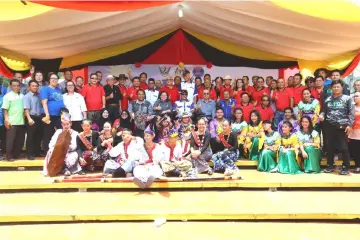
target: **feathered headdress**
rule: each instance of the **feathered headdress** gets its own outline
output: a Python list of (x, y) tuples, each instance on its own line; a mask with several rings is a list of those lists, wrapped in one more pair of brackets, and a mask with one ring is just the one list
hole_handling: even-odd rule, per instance
[(168, 134), (169, 138), (178, 137), (178, 130), (175, 128), (173, 128), (169, 130)]

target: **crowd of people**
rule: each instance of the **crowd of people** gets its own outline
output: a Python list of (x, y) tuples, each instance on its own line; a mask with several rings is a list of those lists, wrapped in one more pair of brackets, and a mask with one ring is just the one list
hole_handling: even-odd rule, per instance
[[(0, 118), (1, 153), (5, 155), (4, 161), (13, 161), (19, 158), (26, 137), (26, 153), (29, 161), (41, 156), (48, 162), (54, 149), (58, 137), (62, 131), (70, 131), (72, 138), (63, 170), (64, 175), (81, 174), (94, 171), (94, 167), (103, 167), (103, 172), (118, 177), (134, 176), (134, 181), (141, 187), (149, 186), (157, 177), (168, 176), (195, 177), (201, 173), (221, 172), (228, 176), (235, 174), (239, 170), (235, 162), (240, 159), (258, 160), (258, 171), (292, 174), (321, 172), (320, 161), (324, 154), (327, 158), (327, 165), (323, 172), (328, 173), (334, 171), (334, 155), (340, 153), (344, 164), (339, 174), (348, 175), (351, 155), (355, 160), (355, 172), (360, 174), (360, 81), (356, 81), (351, 95), (350, 87), (342, 81), (340, 71), (335, 70), (330, 73), (325, 69), (318, 69), (313, 76), (305, 79), (298, 73), (288, 79), (256, 76), (249, 77), (233, 78), (229, 76), (212, 78), (209, 74), (194, 78), (188, 70), (181, 76), (168, 76), (165, 85), (143, 73), (136, 77), (121, 74), (117, 77), (110, 75), (106, 77), (106, 84), (101, 84), (103, 77), (102, 72), (91, 73), (88, 85), (81, 76), (74, 79), (71, 71), (66, 71), (62, 83), (55, 72), (45, 76), (39, 71), (33, 73), (30, 79), (24, 81), (21, 73), (16, 72), (9, 86), (1, 86), (0, 102), (2, 110)], [(211, 161), (214, 167), (208, 166)]]

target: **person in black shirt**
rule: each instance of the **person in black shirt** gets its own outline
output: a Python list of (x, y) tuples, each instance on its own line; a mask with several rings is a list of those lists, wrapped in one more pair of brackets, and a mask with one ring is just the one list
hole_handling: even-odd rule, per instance
[(109, 120), (110, 120), (112, 124), (116, 119), (121, 111), (121, 102), (122, 96), (119, 87), (114, 85), (115, 76), (110, 75), (108, 76), (107, 77), (107, 85), (104, 86), (105, 95), (106, 99), (106, 109), (108, 110), (109, 114)]
[(237, 138), (236, 134), (232, 132), (231, 122), (228, 120), (224, 120), (222, 123), (223, 132), (219, 134), (219, 136), (221, 143), (221, 147), (220, 152), (215, 153), (212, 157), (212, 160), (214, 164), (214, 172), (224, 172), (224, 176), (228, 176), (232, 175), (239, 170), (235, 164), (238, 157), (238, 149)]

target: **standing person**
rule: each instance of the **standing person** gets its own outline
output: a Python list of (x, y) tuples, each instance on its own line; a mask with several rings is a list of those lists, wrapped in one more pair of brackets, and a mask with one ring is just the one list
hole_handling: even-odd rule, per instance
[(234, 174), (239, 171), (239, 170), (235, 164), (237, 160), (238, 154), (238, 147), (237, 138), (236, 134), (232, 133), (231, 121), (225, 119), (222, 124), (223, 132), (218, 135), (220, 142), (218, 152), (214, 153), (212, 157), (212, 161), (214, 165), (214, 172), (224, 172), (224, 176), (230, 176)]
[(195, 84), (198, 90), (198, 91), (202, 88), (203, 88), (202, 80), (201, 77), (195, 77)]
[(82, 93), (84, 85), (84, 81), (83, 77), (79, 76), (75, 78), (75, 86), (76, 92), (82, 95)]
[(120, 90), (121, 96), (122, 94), (121, 105), (121, 109), (123, 110), (127, 110), (128, 108), (128, 103), (127, 88), (125, 87), (125, 83), (127, 79), (126, 75), (124, 74), (119, 74), (119, 84), (118, 86)]
[[(0, 155), (0, 161), (4, 159), (5, 152), (6, 146), (6, 129), (4, 125), (4, 120), (3, 111), (1, 107), (0, 108), (0, 150), (1, 148)], [(3, 102), (3, 96), (1, 90), (2, 90), (0, 86), (0, 106), (2, 106)]]
[(100, 84), (101, 86), (102, 82), (103, 75), (101, 71), (96, 71), (95, 74), (97, 78), (99, 86)]
[(82, 131), (82, 121), (87, 118), (87, 109), (83, 96), (76, 92), (75, 91), (75, 84), (71, 81), (67, 81), (66, 86), (65, 92), (63, 95), (63, 99), (65, 107), (69, 110), (69, 113), (71, 117), (72, 123), (72, 129), (73, 129), (78, 132), (78, 133)]
[(44, 76), (42, 72), (40, 71), (35, 71), (33, 77), (34, 75), (34, 79), (39, 85), (39, 91), (43, 86), (47, 86), (48, 85), (46, 81), (44, 80)]
[(232, 120), (233, 116), (233, 110), (236, 105), (236, 101), (234, 99), (230, 98), (230, 92), (227, 90), (226, 89), (223, 93), (223, 100), (220, 100), (219, 104), (222, 109), (223, 109), (224, 113), (224, 117), (229, 120)]
[(278, 80), (274, 79), (271, 81), (270, 88), (270, 92), (271, 106), (275, 114), (276, 108), (275, 103), (276, 102), (272, 101), (274, 94), (274, 93), (277, 89), (277, 81)]
[(204, 98), (204, 90), (208, 90), (210, 94), (209, 96), (210, 98), (211, 99), (215, 101), (217, 100), (217, 95), (215, 89), (212, 88), (211, 80), (210, 77), (204, 77), (204, 86), (200, 89), (198, 89), (198, 101)]
[(256, 107), (256, 110), (259, 111), (261, 118), (263, 121), (267, 120), (272, 121), (274, 117), (274, 112), (270, 104), (270, 96), (268, 95), (263, 95), (261, 99), (261, 104)]
[[(331, 78), (332, 82), (336, 81), (341, 81), (342, 83), (342, 94), (345, 95), (349, 96), (350, 94), (350, 90), (349, 85), (343, 82), (343, 80), (341, 80), (341, 74), (339, 70), (333, 70), (331, 73)], [(324, 86), (323, 93), (323, 97), (322, 101), (323, 103), (333, 94), (332, 89), (332, 83), (331, 84), (325, 85)]]
[(247, 122), (249, 123), (250, 121), (250, 112), (254, 109), (254, 105), (251, 103), (250, 102), (250, 97), (249, 93), (245, 92), (241, 94), (241, 102), (236, 105), (235, 108), (241, 108), (243, 112), (243, 119)]
[(312, 97), (319, 101), (321, 104), (322, 100), (322, 96), (324, 87), (324, 78), (321, 76), (316, 76), (315, 79), (314, 88), (311, 89), (311, 93)]
[(155, 89), (155, 80), (152, 78), (151, 77), (148, 81), (148, 89), (145, 90), (146, 100), (150, 102), (152, 106), (158, 99), (159, 95), (159, 91)]
[(314, 130), (312, 124), (310, 116), (303, 116), (300, 120), (300, 130), (296, 133), (298, 138), (301, 155), (303, 160), (304, 170), (305, 173), (320, 173), (321, 171), (320, 163), (321, 159), (320, 140), (320, 136), (318, 132)]
[(64, 92), (65, 94), (66, 87), (66, 83), (68, 82), (72, 82), (73, 76), (73, 75), (72, 71), (68, 70), (64, 72), (64, 81), (63, 81), (59, 83), (59, 87), (63, 94)]
[(83, 97), (84, 97), (87, 108), (87, 118), (92, 121), (96, 122), (100, 120), (100, 115), (101, 111), (105, 108), (106, 101), (104, 88), (98, 84), (99, 82), (97, 75), (97, 74), (92, 73), (90, 76), (90, 85), (86, 85), (83, 90), (82, 93)]
[(278, 159), (278, 169), (277, 169), (279, 173), (288, 174), (298, 174), (302, 173), (300, 169), (300, 159), (298, 156), (298, 152), (299, 144), (297, 135), (292, 131), (292, 125), (289, 121), (285, 121), (282, 126), (281, 142), (279, 150)]
[(245, 93), (245, 87), (243, 79), (240, 78), (238, 79), (234, 82), (233, 93), (233, 97), (237, 103), (240, 103), (241, 101), (241, 95), (244, 91)]
[(181, 99), (178, 101), (176, 101), (173, 107), (174, 110), (177, 111), (178, 114), (176, 115), (181, 116), (185, 113), (191, 114), (193, 111), (194, 107), (194, 103), (189, 101), (188, 99), (188, 95), (187, 90), (182, 90), (180, 96), (181, 94)]
[(224, 100), (224, 92), (227, 91), (228, 91), (230, 96), (232, 97), (233, 95), (232, 82), (232, 77), (230, 75), (226, 75), (224, 78), (224, 84), (220, 89), (220, 100)]
[[(20, 83), (20, 93), (24, 95), (26, 94), (28, 86), (27, 85), (22, 83), (23, 81), (23, 74), (21, 72), (17, 72), (15, 71), (13, 76), (13, 80), (18, 80)], [(7, 93), (11, 91), (11, 84), (12, 79), (9, 84), (10, 84), (10, 85), (3, 89), (3, 93), (2, 91), (3, 96)], [(5, 87), (7, 86), (2, 86)]]
[(349, 135), (350, 136), (348, 136), (350, 140), (349, 145), (351, 155), (354, 157), (355, 163), (355, 169), (354, 173), (360, 174), (360, 92), (355, 92), (353, 95), (354, 100), (355, 104), (354, 109), (354, 113), (355, 119), (352, 128), (353, 129)]
[(173, 104), (177, 101), (179, 100), (179, 90), (178, 88), (174, 86), (173, 78), (170, 76), (168, 76), (166, 82), (167, 85), (161, 88), (160, 91), (161, 92), (166, 91), (168, 95), (171, 102)]
[(306, 87), (302, 85), (302, 78), (303, 78), (301, 74), (299, 73), (298, 73), (294, 75), (294, 85), (292, 89), (293, 91), (293, 110), (296, 117), (298, 114), (298, 105), (302, 99), (302, 93), (303, 91)]
[(210, 90), (208, 89), (204, 89), (203, 92), (203, 98), (198, 101), (196, 107), (196, 109), (204, 115), (209, 122), (215, 117), (216, 106), (216, 102), (214, 100), (210, 99)]
[(303, 96), (302, 100), (299, 102), (298, 107), (298, 120), (300, 123), (300, 119), (304, 116), (308, 116), (311, 118), (312, 124), (315, 130), (319, 131), (319, 121), (320, 107), (320, 103), (317, 99), (311, 98), (311, 93), (310, 89), (304, 89), (302, 94)]
[(252, 110), (250, 116), (250, 122), (248, 126), (248, 130), (247, 133), (245, 140), (245, 146), (244, 148), (249, 157), (249, 160), (258, 160), (260, 152), (261, 148), (262, 149), (265, 137), (262, 121), (260, 114), (257, 110)]
[(140, 84), (140, 88), (144, 90), (146, 90), (148, 87), (147, 80), (148, 76), (147, 73), (143, 72), (142, 73), (141, 72), (139, 76)]
[(266, 95), (269, 96), (270, 96), (270, 90), (264, 86), (264, 79), (262, 77), (258, 77), (258, 79), (257, 79), (254, 92), (252, 94), (252, 98), (254, 106), (257, 106), (262, 103), (261, 102), (262, 96)]
[(6, 135), (6, 160), (13, 161), (19, 157), (22, 148), (24, 143), (25, 132), (24, 121), (24, 110), (23, 99), (24, 95), (20, 92), (21, 88), (21, 81), (15, 79), (10, 82), (11, 91), (6, 94), (3, 98), (2, 110), (3, 108), (5, 126), (7, 130)]
[(172, 110), (172, 105), (169, 99), (168, 93), (164, 91), (160, 93), (159, 98), (154, 104), (153, 109), (153, 111), (157, 116), (162, 115), (166, 113), (170, 113)]
[(249, 83), (249, 77), (247, 76), (243, 76), (242, 79), (243, 79), (245, 91), (251, 96), (252, 94), (255, 90), (254, 86), (250, 86)]
[(306, 88), (310, 89), (310, 90), (314, 88), (314, 78), (310, 76), (305, 79), (305, 84)]
[(267, 76), (265, 80), (266, 86), (266, 87), (270, 89), (270, 87), (271, 83), (274, 78), (271, 76)]
[(292, 89), (294, 86), (294, 76), (289, 76), (287, 80), (287, 87)]
[(334, 157), (335, 143), (339, 144), (340, 149), (342, 153), (343, 161), (342, 171), (341, 169), (340, 175), (349, 175), (350, 160), (348, 148), (347, 136), (351, 133), (354, 120), (354, 105), (350, 97), (343, 94), (343, 82), (340, 80), (336, 80), (331, 83), (332, 89), (332, 96), (328, 97), (325, 101), (323, 109), (319, 117), (320, 121), (326, 121), (325, 126), (327, 138), (327, 166), (324, 172), (329, 173), (334, 171)]
[(328, 78), (329, 72), (330, 71), (325, 68), (319, 68), (315, 70), (314, 75), (315, 77), (320, 76), (323, 78), (324, 82), (324, 86), (331, 85), (332, 80)]
[[(156, 81), (155, 79), (155, 84), (156, 90), (160, 91), (163, 86), (163, 81), (158, 79)], [(179, 92), (179, 89), (178, 90)]]
[(292, 125), (291, 131), (293, 132), (291, 133), (295, 133), (300, 129), (299, 126), (297, 119), (294, 115), (293, 109), (289, 107), (284, 109), (284, 117), (282, 121), (278, 124), (278, 131), (281, 135), (282, 133), (282, 126), (285, 121), (289, 121)]
[(133, 101), (137, 99), (137, 92), (140, 90), (145, 90), (140, 87), (140, 79), (138, 77), (134, 77), (132, 80), (133, 85), (127, 89), (127, 94), (129, 101), (129, 102)]
[(263, 150), (261, 151), (259, 159), (258, 168), (257, 166), (258, 171), (268, 172), (272, 172), (276, 171), (277, 161), (277, 152), (279, 147), (281, 143), (281, 137), (279, 133), (272, 130), (272, 125), (271, 121), (265, 120), (267, 121), (263, 121), (263, 126), (265, 133), (265, 137)]
[(355, 81), (354, 82), (353, 86), (354, 92), (360, 92), (360, 80), (359, 79)]
[(145, 91), (140, 89), (137, 93), (137, 99), (131, 102), (130, 102), (128, 110), (130, 113), (132, 119), (135, 119), (135, 114), (137, 113), (141, 113), (146, 116), (154, 114), (153, 113), (153, 111), (152, 106), (149, 101), (145, 100)]
[(215, 90), (217, 97), (216, 101), (219, 101), (220, 99), (221, 89), (223, 85), (224, 80), (223, 79), (222, 77), (216, 77), (215, 82), (214, 90)]
[(26, 131), (27, 135), (26, 140), (26, 145), (27, 159), (32, 160), (36, 157), (40, 157), (41, 142), (43, 135), (43, 127), (41, 119), (41, 102), (38, 90), (39, 90), (39, 83), (35, 80), (31, 80), (28, 85), (29, 85), (29, 92), (25, 95), (23, 99), (24, 109), (24, 113), (26, 120)]
[(182, 80), (180, 76), (175, 76), (174, 79), (174, 86), (178, 88), (178, 91), (182, 90), (181, 89), (181, 84)]
[(119, 87), (114, 85), (114, 82), (115, 78), (113, 75), (109, 75), (106, 80), (107, 84), (104, 87), (106, 103), (106, 109), (108, 110), (110, 117), (109, 115), (109, 119), (112, 123), (114, 122), (121, 111), (121, 102), (122, 96)]
[(196, 100), (198, 93), (198, 89), (195, 83), (191, 79), (190, 71), (186, 70), (184, 72), (184, 77), (185, 81), (181, 83), (181, 90), (187, 90), (188, 94), (188, 100), (193, 103), (196, 104)]
[(259, 77), (259, 76), (254, 75), (252, 78), (252, 83), (254, 87), (255, 89), (257, 85), (257, 81)]
[(49, 148), (49, 143), (55, 131), (55, 127), (56, 123), (60, 120), (60, 110), (65, 107), (61, 90), (57, 87), (58, 85), (58, 77), (55, 73), (51, 73), (49, 76), (50, 81), (48, 86), (44, 87), (40, 90), (40, 97), (42, 106), (41, 113), (45, 116), (41, 119), (44, 123), (43, 128), (44, 130), (42, 143), (44, 152), (48, 152)]
[(211, 159), (212, 153), (210, 145), (210, 141), (211, 137), (210, 133), (206, 130), (206, 120), (204, 119), (200, 119), (197, 124), (198, 130), (196, 131), (192, 131), (191, 139), (190, 143), (191, 151), (191, 160), (192, 164), (196, 170), (197, 173), (203, 173), (205, 172), (210, 175), (214, 174), (208, 163)]
[(277, 129), (280, 122), (284, 117), (284, 113), (285, 109), (290, 107), (291, 109), (293, 106), (293, 91), (290, 89), (285, 87), (285, 81), (283, 78), (279, 78), (277, 83), (278, 89), (274, 91), (274, 92), (272, 96), (272, 100), (274, 101), (276, 110), (275, 113), (274, 125), (275, 129)]

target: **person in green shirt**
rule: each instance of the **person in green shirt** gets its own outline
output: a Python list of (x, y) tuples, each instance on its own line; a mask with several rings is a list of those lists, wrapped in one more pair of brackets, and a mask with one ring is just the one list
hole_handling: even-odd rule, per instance
[(6, 134), (7, 138), (6, 145), (6, 161), (13, 161), (19, 157), (22, 148), (24, 144), (25, 133), (24, 116), (23, 98), (24, 96), (20, 91), (21, 87), (21, 83), (18, 79), (13, 79), (10, 84), (12, 90), (6, 94), (3, 99), (2, 110), (3, 108), (5, 126), (7, 130)]

